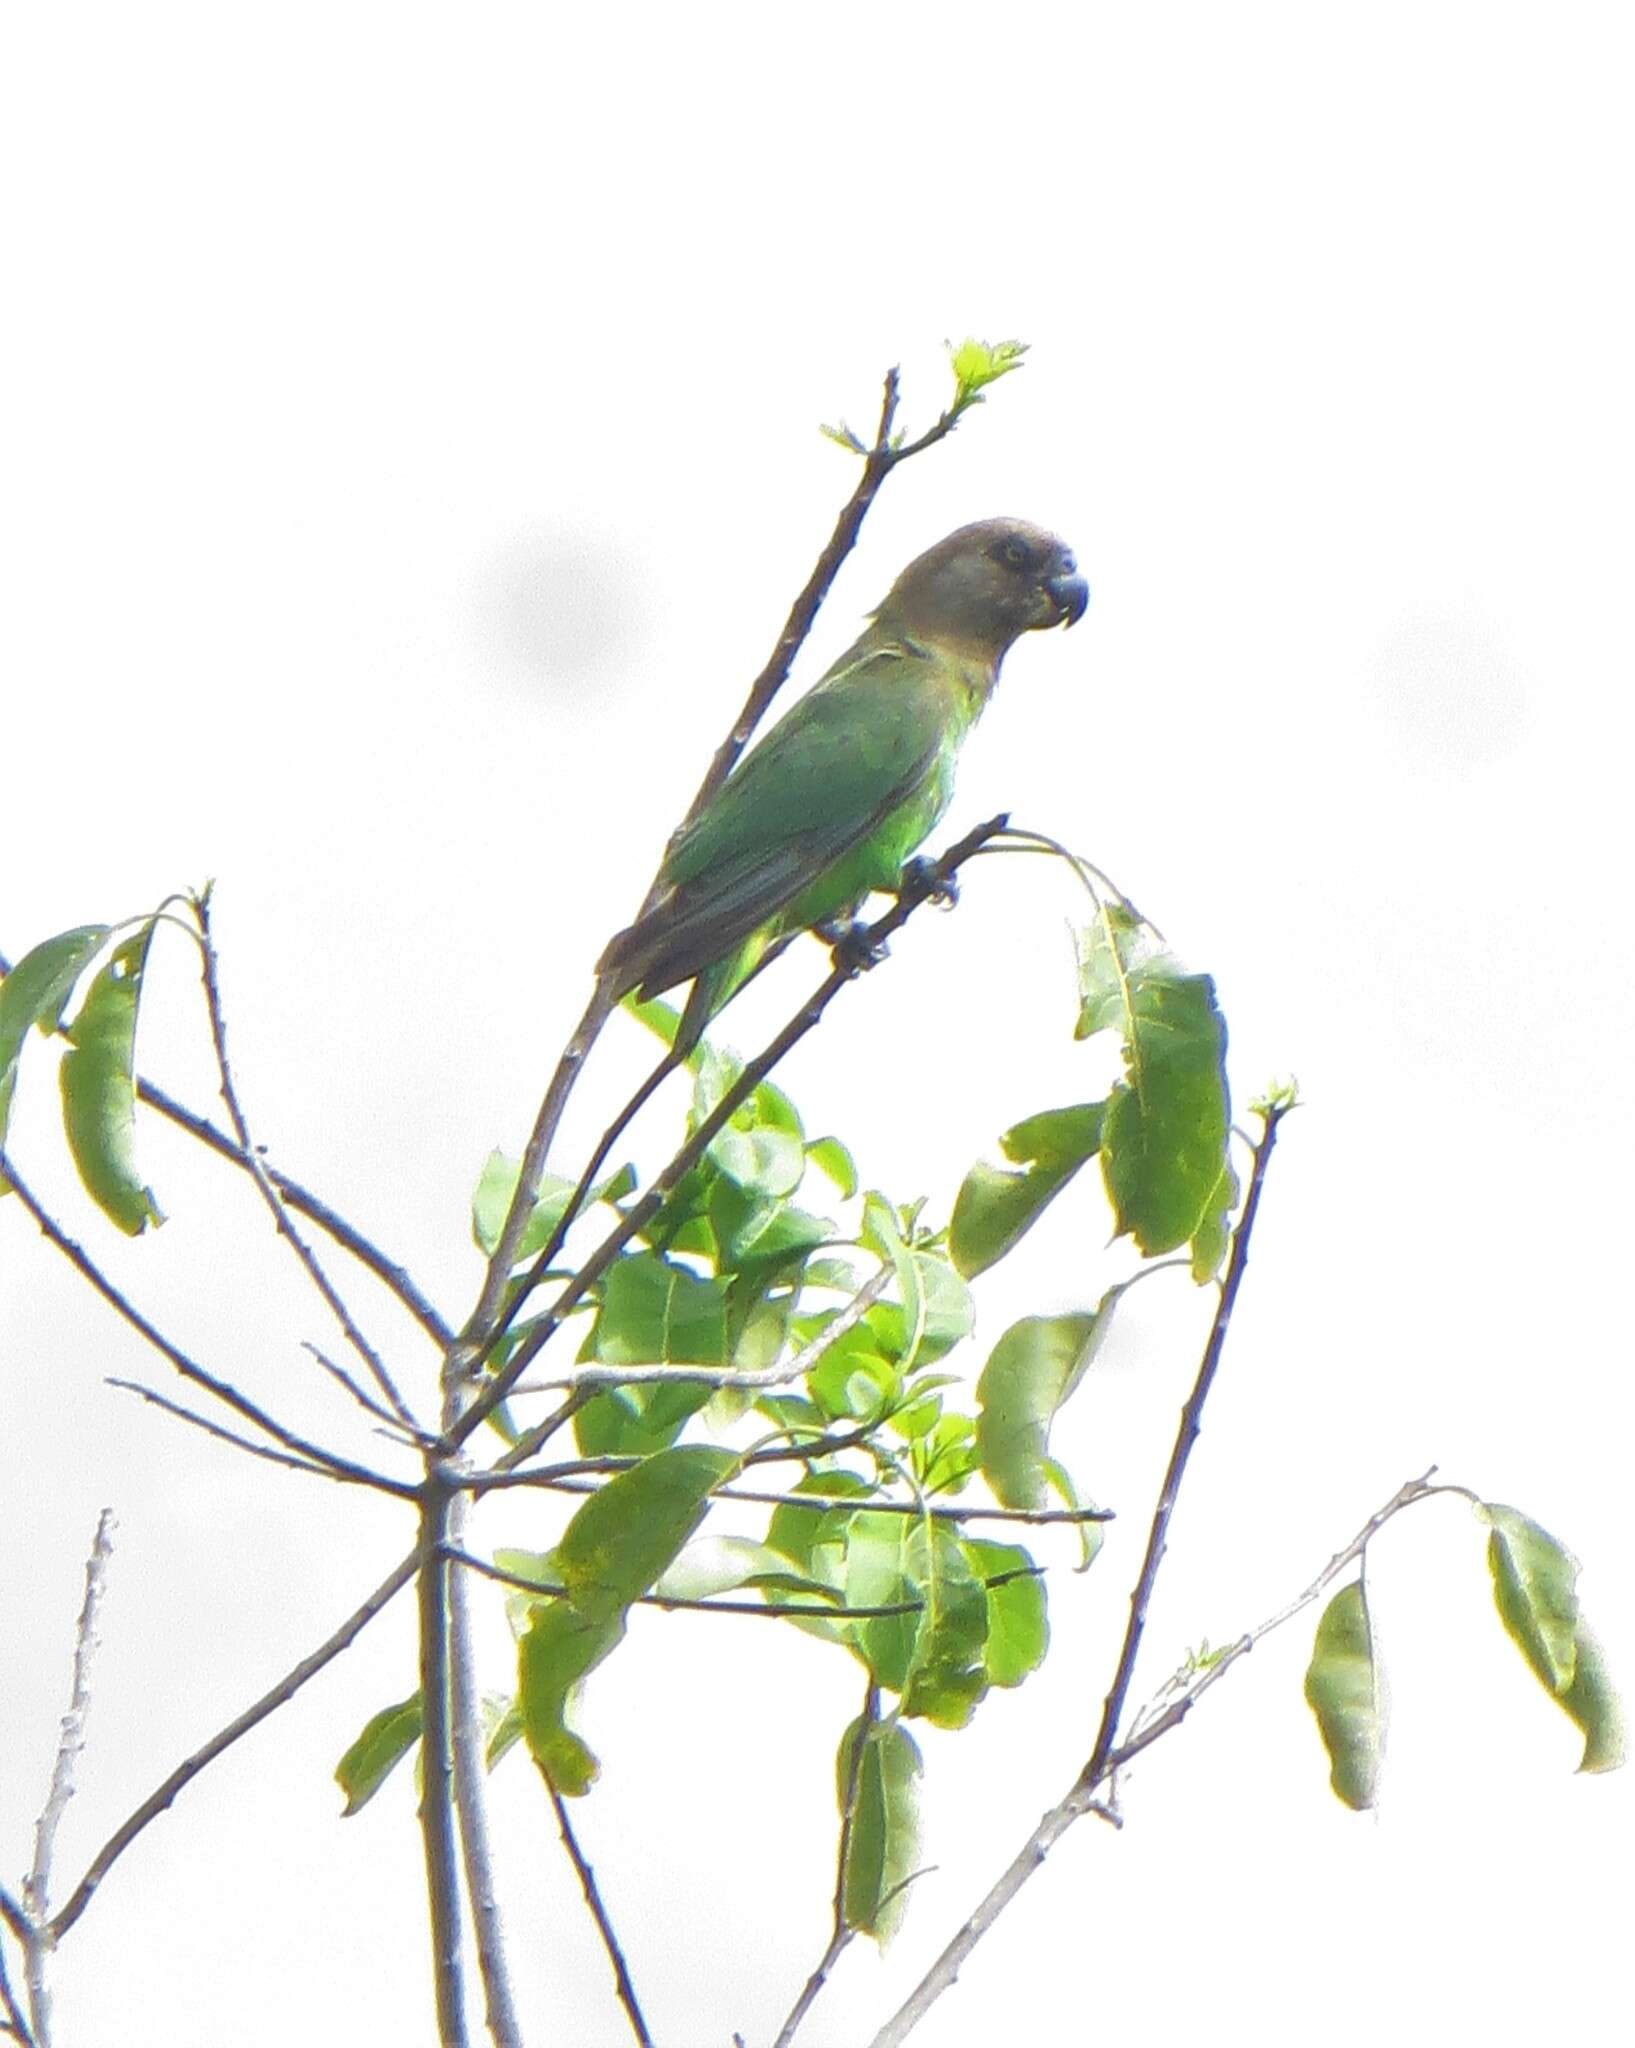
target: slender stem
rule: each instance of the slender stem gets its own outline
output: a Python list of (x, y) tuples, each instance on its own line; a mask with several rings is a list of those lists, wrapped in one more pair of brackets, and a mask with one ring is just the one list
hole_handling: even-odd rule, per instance
[(1091, 1755), (1064, 1798), (1044, 1814), (1024, 1844), (907, 1999), (873, 2038), (869, 2048), (899, 2048), (941, 1995), (952, 1986), (966, 1960), (1070, 1827), (1088, 1812), (1111, 1818), (1096, 1796), (1111, 1768), (1117, 1729), (1133, 1673), (1154, 1582), (1163, 1552), (1177, 1492), (1201, 1425), (1202, 1408), (1218, 1368), (1227, 1329), (1247, 1258), (1265, 1175), (1285, 1105), (1273, 1104), (1264, 1113), (1264, 1127), (1209, 1335), (1192, 1391), (1185, 1406), (1155, 1512), (1119, 1658)]
[(208, 1019), (222, 1097), (246, 1167), (271, 1214), (278, 1234), (283, 1237), (398, 1419), (413, 1432), (418, 1428), (380, 1355), (367, 1340), (309, 1244), (296, 1227), (252, 1140), (240, 1101), (228, 1052), (225, 1014), (220, 990), (219, 961), (211, 923), (209, 887), (191, 899), (197, 926)]
[(96, 1854), (72, 1895), (50, 1923), (51, 1942), (58, 1943), (79, 1919), (118, 1858), (153, 1820), (170, 1806), (182, 1789), (209, 1764), (295, 1695), (310, 1679), (343, 1652), (412, 1577), (417, 1559), (411, 1553), (320, 1646), (299, 1661), (273, 1687), (173, 1770), (133, 1811)]
[(0, 1946), (0, 2011), (6, 2016), (0, 2024), (0, 2032), (8, 2033), (25, 2048), (39, 2048), (11, 1983), (2, 1946)]
[(7, 1181), (41, 1231), (122, 1318), (164, 1356), (183, 1378), (209, 1393), (275, 1441), (334, 1476), (396, 1493), (399, 1483), (336, 1454), (290, 1430), (229, 1383), (206, 1371), (171, 1341), (127, 1299), (75, 1240), (71, 1239), (47, 1213), (5, 1153), (0, 1150), (0, 1177)]
[(616, 1990), (639, 2048), (652, 2048), (652, 2039), (639, 2004), (624, 1953), (602, 1899), (593, 1869), (581, 1850), (573, 1829), (564, 1798), (547, 1779), (546, 1784), (564, 1846), (579, 1878), (588, 1908), (596, 1925), (614, 1972)]
[(1266, 1111), (1261, 1139), (1256, 1149), (1242, 1214), (1233, 1235), (1232, 1247), (1199, 1371), (1185, 1407), (1157, 1503), (1141, 1570), (1131, 1595), (1130, 1614), (1114, 1677), (1105, 1699), (1095, 1742), (1080, 1781), (1092, 1792), (1106, 1773), (1145, 1627), (1148, 1606), (1165, 1551), (1169, 1527), (1189, 1459), (1201, 1429), (1203, 1410), (1216, 1375), (1245, 1268), (1264, 1183), (1284, 1109), (1275, 1105)]
[[(945, 1521), (952, 1525), (986, 1521), (1022, 1526), (1071, 1525), (1115, 1520), (1114, 1510), (1100, 1508), (1031, 1510), (943, 1504), (933, 1501), (926, 1504), (875, 1497), (845, 1497), (851, 1504), (874, 1513), (896, 1514)], [(485, 1476), (475, 1483), (479, 1492), (501, 1484), (531, 1486), (585, 1496), (600, 1491), (600, 1482), (593, 1478), (566, 1476), (554, 1470)], [(745, 1502), (759, 1505), (780, 1506), (816, 1511), (842, 1497), (725, 1487), (714, 1495), (717, 1500)]]

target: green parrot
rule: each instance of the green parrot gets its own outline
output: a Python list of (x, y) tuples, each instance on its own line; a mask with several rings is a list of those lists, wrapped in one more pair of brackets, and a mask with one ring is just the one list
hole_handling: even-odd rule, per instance
[(909, 564), (849, 650), (766, 732), (667, 852), (660, 875), (661, 893), (641, 919), (612, 938), (597, 967), (610, 1001), (637, 989), (644, 1000), (691, 978), (694, 984), (675, 1043), (678, 1056), (692, 1049), (711, 1017), (800, 931), (833, 928), (856, 913), (867, 893), (895, 891), (905, 862), (936, 825), (951, 801), (957, 750), (992, 693), (1005, 652), (1024, 631), (1075, 623), (1087, 609), (1088, 588), (1063, 542), (1028, 522), (998, 517), (960, 528)]

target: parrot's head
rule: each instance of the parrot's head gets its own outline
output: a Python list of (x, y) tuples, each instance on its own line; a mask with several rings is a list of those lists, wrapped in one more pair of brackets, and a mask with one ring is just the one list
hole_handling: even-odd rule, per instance
[(906, 567), (879, 608), (877, 617), (891, 629), (984, 659), (995, 667), (1011, 644), (1026, 631), (1076, 623), (1088, 605), (1089, 591), (1070, 550), (1053, 534), (1024, 520), (997, 518), (959, 528)]

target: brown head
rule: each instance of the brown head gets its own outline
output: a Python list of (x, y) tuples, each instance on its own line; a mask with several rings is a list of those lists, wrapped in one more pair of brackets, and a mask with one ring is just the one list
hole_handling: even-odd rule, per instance
[(996, 668), (1005, 651), (1023, 632), (1077, 622), (1087, 608), (1089, 592), (1070, 550), (1056, 536), (1026, 521), (999, 517), (960, 528), (910, 563), (900, 575), (875, 614), (880, 624)]

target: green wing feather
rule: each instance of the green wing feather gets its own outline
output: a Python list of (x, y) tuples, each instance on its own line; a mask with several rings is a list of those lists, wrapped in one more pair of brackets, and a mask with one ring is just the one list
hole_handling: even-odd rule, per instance
[(867, 636), (765, 735), (672, 850), (663, 869), (668, 892), (647, 916), (616, 938), (601, 964), (625, 986), (653, 993), (699, 973), (760, 933), (757, 961), (778, 937), (849, 909), (868, 889), (891, 887), (904, 857), (931, 828), (949, 799), (954, 748), (977, 708), (958, 665), (928, 646), (895, 638), (876, 646)]

